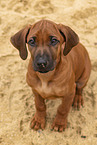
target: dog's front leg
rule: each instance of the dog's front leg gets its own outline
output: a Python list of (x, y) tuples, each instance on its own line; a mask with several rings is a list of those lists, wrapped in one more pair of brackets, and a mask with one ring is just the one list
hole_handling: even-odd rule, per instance
[(62, 132), (66, 127), (67, 125), (67, 118), (70, 108), (72, 105), (73, 100), (74, 96), (74, 93), (72, 93), (72, 94), (66, 97), (66, 95), (62, 100), (62, 102), (60, 106), (58, 107), (57, 114), (52, 125), (52, 129), (56, 131)]
[(35, 113), (33, 118), (32, 119), (31, 124), (31, 128), (35, 129), (36, 130), (41, 129), (39, 128), (44, 129), (45, 128), (45, 124), (46, 112), (46, 108), (44, 99), (36, 92), (34, 90), (33, 92), (35, 96), (35, 101), (36, 113)]

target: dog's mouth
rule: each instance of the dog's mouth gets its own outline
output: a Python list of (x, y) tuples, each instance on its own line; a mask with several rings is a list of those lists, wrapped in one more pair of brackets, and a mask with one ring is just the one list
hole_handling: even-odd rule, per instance
[(37, 72), (43, 73), (46, 73), (50, 71), (45, 71), (41, 70)]
[(44, 66), (43, 68), (41, 67), (42, 68), (36, 67), (34, 65), (34, 71), (41, 73), (48, 73), (49, 71), (53, 71), (55, 67), (54, 66), (46, 68)]

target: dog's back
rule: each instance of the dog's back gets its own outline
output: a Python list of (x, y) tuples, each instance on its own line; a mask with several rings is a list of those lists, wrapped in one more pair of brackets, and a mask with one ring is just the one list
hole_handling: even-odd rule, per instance
[(78, 87), (79, 87), (83, 88), (86, 84), (89, 78), (91, 70), (91, 64), (89, 56), (87, 51), (85, 47), (80, 43), (74, 47), (66, 57), (67, 57), (70, 62), (70, 58), (71, 59), (72, 67), (73, 67), (72, 69), (74, 70), (75, 78), (75, 82), (77, 83)]

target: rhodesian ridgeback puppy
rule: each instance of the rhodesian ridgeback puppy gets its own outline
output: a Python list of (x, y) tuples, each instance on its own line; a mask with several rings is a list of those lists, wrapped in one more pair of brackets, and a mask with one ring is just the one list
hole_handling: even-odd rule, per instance
[(26, 26), (26, 27), (18, 32), (13, 36), (11, 38), (11, 42), (15, 48), (19, 50), (20, 57), (24, 60), (26, 59), (28, 54), (27, 52), (26, 43), (28, 44), (28, 48), (31, 54), (31, 56), (28, 67), (27, 77), (26, 77), (28, 85), (31, 87), (35, 97), (35, 100), (36, 112), (31, 122), (31, 128), (35, 129), (36, 130), (45, 128), (46, 110), (45, 99), (53, 99), (60, 98), (62, 101), (61, 105), (58, 108), (56, 116), (53, 122), (52, 127), (53, 130), (62, 132), (66, 127), (67, 123), (67, 117), (69, 112), (72, 105), (72, 103), (75, 108), (80, 108), (83, 103), (82, 91), (86, 84), (89, 78), (91, 69), (91, 65), (90, 61), (89, 56), (86, 49), (85, 48), (79, 41), (78, 35), (69, 27), (62, 24), (57, 24), (51, 21), (46, 20), (42, 20), (34, 24)]

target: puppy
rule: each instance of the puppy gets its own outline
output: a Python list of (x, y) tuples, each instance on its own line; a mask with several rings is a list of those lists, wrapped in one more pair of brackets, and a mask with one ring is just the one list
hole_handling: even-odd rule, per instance
[(13, 36), (11, 38), (11, 42), (15, 48), (19, 50), (20, 57), (24, 60), (26, 59), (28, 54), (27, 52), (26, 43), (28, 44), (28, 48), (31, 54), (31, 57), (29, 62), (27, 75), (26, 77), (28, 85), (31, 87), (35, 97), (35, 102), (36, 112), (31, 122), (31, 128), (35, 129), (36, 130), (45, 128), (46, 110), (45, 99), (53, 99), (60, 98), (62, 101), (61, 105), (58, 108), (56, 116), (53, 122), (52, 127), (53, 130), (62, 132), (66, 127), (67, 123), (67, 117), (70, 109), (72, 105), (72, 103), (75, 108), (80, 108), (83, 103), (82, 91), (86, 84), (89, 78), (91, 69), (91, 65), (90, 61), (89, 56), (86, 49), (85, 48), (79, 41), (78, 35), (69, 27), (61, 24), (57, 24), (51, 21), (46, 20), (42, 20), (35, 23), (36, 24), (26, 26), (26, 27), (18, 32)]

